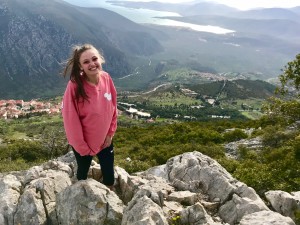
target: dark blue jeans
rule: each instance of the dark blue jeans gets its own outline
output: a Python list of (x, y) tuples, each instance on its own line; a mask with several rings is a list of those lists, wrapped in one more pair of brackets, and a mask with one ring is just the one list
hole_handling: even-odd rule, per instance
[[(114, 184), (114, 151), (113, 144), (110, 145), (110, 146), (100, 151), (97, 155), (100, 165), (102, 173), (103, 179), (103, 184), (110, 186)], [(77, 172), (77, 179), (80, 180), (86, 180), (93, 156), (82, 156), (72, 147), (77, 163), (78, 167)]]

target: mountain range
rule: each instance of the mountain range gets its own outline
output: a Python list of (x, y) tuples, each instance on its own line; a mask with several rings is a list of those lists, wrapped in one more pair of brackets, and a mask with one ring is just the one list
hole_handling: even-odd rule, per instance
[[(260, 75), (260, 79), (265, 80), (278, 76), (286, 63), (294, 58), (300, 52), (300, 44), (298, 40), (300, 32), (300, 7), (288, 9), (262, 9), (242, 11), (223, 5), (208, 2), (196, 1), (192, 4), (170, 4), (154, 2), (109, 1), (110, 4), (129, 7), (133, 10), (139, 8), (176, 12), (182, 17), (165, 17), (159, 19), (184, 22), (205, 26), (216, 26), (235, 31), (227, 34), (217, 34), (209, 32), (202, 32), (182, 27), (164, 26), (156, 24), (139, 24), (113, 11), (103, 8), (75, 6), (76, 0), (47, 0), (43, 1), (33, 0), (0, 0), (0, 62), (2, 66), (0, 70), (0, 98), (28, 99), (42, 97), (50, 97), (62, 94), (67, 80), (59, 76), (60, 72), (65, 61), (69, 56), (72, 46), (76, 44), (91, 43), (102, 51), (106, 59), (104, 69), (108, 71), (116, 82), (117, 87), (121, 90), (139, 90), (147, 88), (159, 78), (162, 74), (175, 69), (193, 66), (202, 72), (229, 73), (243, 73), (248, 72)], [(156, 71), (161, 67), (160, 72)]]

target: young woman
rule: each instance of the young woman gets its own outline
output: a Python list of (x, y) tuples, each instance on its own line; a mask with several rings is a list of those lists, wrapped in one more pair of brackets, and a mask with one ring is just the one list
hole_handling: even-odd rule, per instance
[(109, 74), (102, 70), (102, 65), (105, 61), (104, 58), (95, 47), (89, 44), (73, 47), (73, 52), (71, 57), (67, 62), (63, 75), (65, 78), (69, 73), (70, 78), (63, 97), (62, 108), (63, 121), (67, 139), (73, 150), (75, 155), (78, 167), (77, 172), (77, 180), (86, 180), (93, 156), (97, 155), (103, 176), (103, 183), (107, 186), (112, 189), (114, 182), (114, 154), (112, 140), (117, 127), (117, 95), (115, 87)]

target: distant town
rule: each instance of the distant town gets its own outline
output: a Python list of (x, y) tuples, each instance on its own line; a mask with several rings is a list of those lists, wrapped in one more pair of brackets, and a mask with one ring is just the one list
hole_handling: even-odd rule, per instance
[[(34, 115), (45, 114), (49, 114), (53, 115), (61, 113), (61, 103), (54, 104), (47, 101), (45, 102), (37, 100), (32, 100), (27, 102), (22, 100), (0, 100), (0, 119), (14, 119), (28, 117)], [(120, 102), (118, 105), (128, 106), (128, 109), (124, 109), (127, 115), (128, 115), (132, 118), (136, 119), (143, 118), (150, 118), (150, 113), (142, 112), (132, 107), (135, 105)], [(120, 110), (118, 110), (118, 114), (122, 114)]]
[(27, 102), (22, 100), (0, 100), (0, 118), (3, 119), (12, 119), (17, 118), (24, 117), (37, 114), (56, 114), (60, 113), (61, 109), (61, 104), (55, 104), (48, 102), (44, 102), (37, 100), (32, 100)]

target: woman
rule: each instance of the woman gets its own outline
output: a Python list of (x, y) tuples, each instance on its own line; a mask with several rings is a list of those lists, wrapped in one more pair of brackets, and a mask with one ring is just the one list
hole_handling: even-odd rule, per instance
[(111, 189), (113, 188), (114, 180), (114, 154), (112, 140), (117, 127), (117, 96), (115, 87), (109, 74), (102, 70), (102, 65), (105, 61), (103, 57), (95, 47), (89, 44), (74, 47), (72, 57), (68, 60), (62, 76), (66, 77), (68, 73), (70, 77), (63, 98), (62, 111), (64, 126), (68, 142), (71, 145), (75, 155), (78, 167), (77, 172), (77, 180), (86, 180), (93, 156), (97, 155), (100, 164), (103, 177), (103, 183)]

